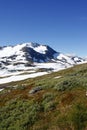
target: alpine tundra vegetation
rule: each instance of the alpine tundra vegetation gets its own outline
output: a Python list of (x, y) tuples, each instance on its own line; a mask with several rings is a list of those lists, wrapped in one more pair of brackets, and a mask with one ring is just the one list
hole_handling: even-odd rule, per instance
[(76, 65), (73, 67), (69, 68), (56, 72), (52, 72), (42, 76), (28, 79), (20, 81), (12, 82), (0, 85), (1, 90), (0, 93), (0, 130), (87, 130), (87, 98), (86, 94), (87, 90), (87, 64), (82, 64), (80, 65)]

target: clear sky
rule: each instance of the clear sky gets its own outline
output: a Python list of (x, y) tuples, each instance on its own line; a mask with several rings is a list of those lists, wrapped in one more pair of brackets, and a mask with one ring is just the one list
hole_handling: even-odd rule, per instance
[(7, 45), (14, 45), (18, 43), (29, 42), (35, 42), (49, 45), (56, 50), (65, 53), (74, 53), (80, 56), (87, 56), (87, 0), (0, 0), (0, 46)]

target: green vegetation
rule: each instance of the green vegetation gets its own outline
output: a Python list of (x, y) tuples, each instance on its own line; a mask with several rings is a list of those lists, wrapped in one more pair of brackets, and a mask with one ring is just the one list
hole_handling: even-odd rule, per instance
[[(87, 64), (82, 64), (84, 65), (78, 65), (74, 67), (68, 69), (53, 73), (43, 76), (32, 79), (28, 79), (23, 81), (6, 84), (4, 85), (5, 89), (4, 90), (0, 92), (0, 130), (87, 130), (87, 98), (86, 94), (87, 88)], [(36, 92), (32, 94), (28, 93), (33, 89), (38, 88), (36, 87), (41, 87), (41, 91), (36, 91)], [(60, 78), (56, 78), (54, 77), (59, 77), (57, 76), (61, 76)]]

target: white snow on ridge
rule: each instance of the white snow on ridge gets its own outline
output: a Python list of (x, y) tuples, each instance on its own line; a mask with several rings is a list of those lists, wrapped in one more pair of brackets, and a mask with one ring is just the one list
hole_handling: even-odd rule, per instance
[(42, 45), (39, 46), (34, 48), (35, 51), (41, 53), (41, 54), (45, 54), (45, 52), (47, 49), (47, 47)]
[(0, 51), (0, 57), (8, 57), (14, 55), (19, 55), (18, 59), (22, 58), (21, 57), (24, 53), (25, 52), (21, 51), (22, 48), (26, 46), (27, 47), (29, 47), (33, 49), (37, 52), (42, 53), (40, 54), (45, 54), (45, 52), (47, 49), (48, 48), (44, 45), (40, 45), (36, 43), (22, 43), (24, 44), (19, 44), (15, 46), (11, 46), (5, 47), (1, 50)]
[(17, 45), (13, 47), (11, 46), (5, 47), (1, 50), (0, 51), (0, 57), (6, 57), (9, 56), (7, 57), (14, 55), (19, 55), (17, 54), (21, 55), (21, 51), (20, 51), (25, 45), (26, 44), (19, 45), (21, 44)]
[(71, 64), (75, 64), (73, 60), (69, 57), (68, 56), (61, 53), (57, 56), (57, 59), (64, 60), (65, 60), (69, 63)]
[(49, 73), (46, 72), (40, 72), (36, 73), (24, 75), (21, 75), (13, 76), (5, 78), (0, 79), (0, 84), (3, 84), (11, 82), (24, 80), (29, 78), (33, 78), (47, 74)]

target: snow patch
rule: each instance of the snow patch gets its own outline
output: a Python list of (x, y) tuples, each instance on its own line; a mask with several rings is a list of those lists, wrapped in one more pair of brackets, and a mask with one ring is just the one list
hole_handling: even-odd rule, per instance
[(0, 79), (0, 84), (2, 84), (12, 82), (24, 80), (29, 78), (33, 78), (47, 74), (49, 73), (45, 72), (37, 72), (39, 73), (35, 73), (26, 75), (16, 75), (9, 77)]
[(42, 54), (45, 54), (47, 50), (47, 47), (42, 45), (39, 46), (34, 48), (34, 50)]
[(1, 91), (3, 91), (5, 89), (3, 88), (1, 89), (0, 90)]
[(58, 76), (54, 77), (54, 79), (62, 78), (60, 77), (62, 76)]

